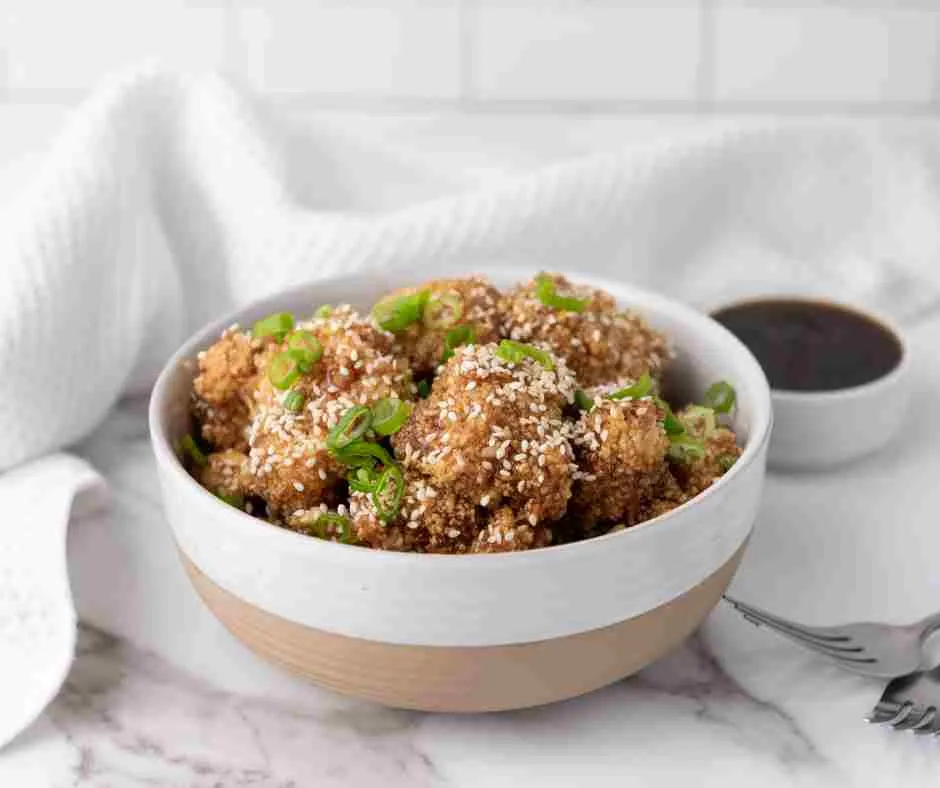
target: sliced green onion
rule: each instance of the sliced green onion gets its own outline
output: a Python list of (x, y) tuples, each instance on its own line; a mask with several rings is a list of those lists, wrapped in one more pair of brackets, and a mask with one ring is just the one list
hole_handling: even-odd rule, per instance
[(305, 397), (303, 393), (297, 390), (292, 390), (287, 393), (283, 400), (283, 407), (288, 411), (292, 413), (299, 413), (303, 408), (305, 401)]
[(713, 383), (706, 391), (703, 398), (703, 404), (707, 407), (713, 409), (716, 413), (723, 414), (729, 413), (734, 407), (736, 400), (736, 394), (734, 389), (730, 384), (725, 381)]
[(205, 467), (208, 463), (208, 459), (191, 434), (185, 434), (180, 441), (180, 448), (197, 466)]
[(312, 367), (323, 356), (323, 346), (316, 336), (306, 330), (299, 330), (289, 336), (287, 344), (289, 353), (297, 360), (300, 370), (305, 373), (310, 371)]
[(561, 311), (583, 312), (588, 303), (588, 299), (582, 299), (557, 295), (557, 285), (552, 278), (544, 274), (540, 274), (535, 279), (537, 297), (541, 303)]
[(292, 355), (290, 351), (285, 351), (274, 356), (271, 360), (267, 372), (268, 378), (272, 385), (279, 389), (284, 390), (289, 389), (293, 384), (300, 377), (301, 371), (298, 360)]
[(380, 519), (386, 522), (394, 517), (399, 511), (404, 491), (404, 479), (401, 469), (396, 465), (389, 465), (382, 473), (370, 497)]
[(411, 325), (421, 320), (424, 308), (429, 296), (428, 291), (421, 291), (415, 294), (385, 298), (374, 306), (372, 313), (375, 322), (384, 330), (396, 333), (403, 331)]
[(672, 436), (681, 435), (685, 433), (685, 428), (679, 420), (675, 416), (669, 404), (657, 396), (654, 400), (657, 406), (664, 411), (664, 416), (663, 423), (664, 429), (667, 435)]
[(430, 395), (431, 391), (431, 386), (427, 379), (422, 379), (417, 382), (416, 387), (419, 398), (426, 399)]
[(349, 477), (348, 481), (349, 487), (353, 490), (364, 493), (371, 493), (375, 489), (378, 479), (373, 469), (369, 467), (363, 466), (355, 469), (355, 472)]
[(700, 440), (687, 435), (682, 435), (671, 439), (669, 451), (669, 456), (673, 459), (682, 462), (686, 462), (701, 458), (705, 456), (705, 444)]
[(292, 314), (284, 312), (270, 315), (256, 322), (253, 327), (252, 335), (256, 338), (262, 338), (270, 336), (281, 342), (287, 334), (294, 326), (294, 319)]
[(410, 403), (403, 402), (396, 398), (382, 398), (373, 407), (372, 429), (380, 435), (387, 436), (398, 432), (407, 421), (413, 408)]
[(340, 462), (345, 465), (356, 468), (363, 467), (371, 468), (378, 464), (389, 466), (394, 464), (395, 460), (384, 447), (377, 443), (361, 440), (357, 440), (340, 449), (332, 450), (333, 456)]
[(370, 427), (372, 420), (372, 413), (368, 407), (360, 405), (350, 408), (330, 431), (327, 438), (326, 444), (329, 450), (341, 450), (361, 437)]
[(694, 405), (689, 407), (684, 410), (679, 418), (685, 427), (687, 431), (700, 437), (708, 437), (716, 430), (717, 424), (715, 411), (707, 407)]
[(431, 293), (423, 310), (423, 321), (426, 326), (432, 329), (448, 328), (458, 323), (464, 311), (463, 300), (458, 293), (451, 291), (441, 293)]
[(350, 543), (353, 539), (352, 523), (348, 517), (334, 513), (326, 513), (320, 515), (313, 524), (317, 534), (321, 538), (329, 538), (331, 529), (339, 535), (341, 541), (345, 543)]
[(240, 509), (244, 507), (244, 496), (240, 493), (227, 494), (220, 490), (217, 490), (215, 494), (217, 498), (218, 498), (229, 505)]
[(531, 345), (507, 339), (502, 339), (496, 349), (495, 354), (505, 361), (515, 364), (519, 363), (526, 357), (533, 359), (548, 370), (554, 369), (554, 362), (550, 354)]
[(635, 399), (639, 399), (650, 394), (653, 388), (653, 381), (648, 373), (644, 373), (631, 385), (607, 395), (607, 398), (612, 400)]
[(332, 306), (324, 304), (320, 306), (314, 311), (313, 316), (315, 319), (320, 318), (328, 318), (332, 314), (333, 310)]
[(583, 389), (577, 389), (575, 393), (575, 403), (578, 408), (584, 411), (589, 411), (593, 409), (594, 405), (594, 401)]
[(474, 344), (476, 340), (475, 332), (472, 326), (464, 324), (456, 327), (448, 331), (445, 337), (445, 350), (443, 354), (441, 363), (446, 363), (454, 354), (456, 348), (465, 344)]
[(733, 467), (737, 460), (736, 455), (722, 455), (717, 458), (717, 462), (720, 468), (723, 472), (727, 472)]

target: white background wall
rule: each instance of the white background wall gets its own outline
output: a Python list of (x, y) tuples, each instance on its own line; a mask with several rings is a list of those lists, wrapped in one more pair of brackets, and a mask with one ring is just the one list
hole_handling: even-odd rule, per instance
[(144, 59), (155, 59), (186, 69), (223, 69), (267, 90), (316, 105), (338, 106), (637, 112), (731, 112), (925, 114), (940, 110), (939, 0), (666, 0), (642, 3), (628, 0), (232, 0), (0, 0), (0, 99), (10, 103), (54, 103), (79, 99), (108, 71)]

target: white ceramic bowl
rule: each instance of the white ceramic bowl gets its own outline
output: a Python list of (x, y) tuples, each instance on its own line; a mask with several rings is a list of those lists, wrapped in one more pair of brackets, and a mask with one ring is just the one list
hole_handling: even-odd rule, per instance
[[(572, 274), (573, 280), (604, 288), (670, 336), (679, 354), (666, 382), (672, 394), (698, 396), (714, 380), (728, 379), (739, 393), (734, 423), (744, 445), (743, 456), (726, 476), (699, 497), (668, 514), (633, 528), (582, 542), (518, 553), (456, 556), (393, 553), (323, 541), (278, 528), (225, 505), (191, 479), (173, 452), (174, 441), (190, 429), (188, 406), (192, 380), (191, 359), (233, 321), (247, 325), (273, 311), (311, 312), (318, 304), (348, 302), (365, 311), (388, 289), (420, 282), (441, 274), (435, 271), (350, 276), (301, 287), (241, 310), (199, 331), (171, 358), (153, 390), (150, 412), (151, 433), (169, 522), (194, 585), (217, 617), (249, 647), (275, 663), (327, 686), (391, 705), (434, 710), (475, 711), (530, 706), (580, 694), (628, 675), (673, 648), (698, 626), (730, 581), (751, 529), (760, 499), (771, 420), (770, 394), (765, 377), (751, 354), (737, 339), (711, 319), (675, 301), (619, 283)], [(532, 275), (532, 270), (474, 268), (504, 287)]]

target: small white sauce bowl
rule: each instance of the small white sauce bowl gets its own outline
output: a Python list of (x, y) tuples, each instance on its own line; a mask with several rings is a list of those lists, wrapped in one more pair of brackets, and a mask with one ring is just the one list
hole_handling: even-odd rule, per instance
[(899, 329), (883, 318), (857, 308), (836, 304), (840, 307), (862, 315), (880, 326), (895, 337), (902, 354), (896, 367), (881, 377), (862, 385), (827, 391), (796, 391), (771, 389), (774, 418), (774, 429), (767, 462), (773, 470), (800, 471), (825, 470), (871, 455), (883, 448), (897, 435), (906, 416), (910, 394), (909, 377), (909, 350)]
[[(434, 270), (377, 272), (317, 282), (256, 303), (200, 330), (171, 358), (154, 388), (150, 409), (150, 427), (167, 516), (190, 579), (214, 615), (252, 650), (285, 669), (329, 687), (394, 706), (461, 712), (527, 707), (578, 695), (629, 675), (674, 648), (698, 626), (718, 600), (735, 572), (754, 522), (762, 489), (771, 419), (769, 386), (755, 358), (732, 334), (710, 318), (678, 302), (619, 283), (572, 274), (574, 280), (606, 289), (625, 307), (633, 307), (672, 339), (679, 353), (668, 385), (681, 395), (698, 396), (715, 380), (729, 380), (739, 393), (733, 423), (745, 450), (733, 469), (700, 496), (669, 513), (632, 528), (585, 541), (524, 552), (486, 555), (426, 555), (388, 552), (324, 541), (271, 525), (224, 504), (187, 475), (172, 447), (190, 428), (189, 410), (195, 354), (215, 341), (223, 328), (236, 321), (246, 326), (274, 311), (289, 310), (305, 315), (322, 303), (351, 303), (364, 312), (386, 291), (444, 275)], [(534, 270), (473, 268), (504, 287), (529, 278)]]

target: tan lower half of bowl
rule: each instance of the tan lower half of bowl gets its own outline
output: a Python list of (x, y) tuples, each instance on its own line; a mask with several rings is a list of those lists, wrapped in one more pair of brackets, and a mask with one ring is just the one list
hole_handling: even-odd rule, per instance
[(195, 588), (209, 609), (239, 640), (264, 659), (299, 676), (336, 691), (395, 707), (443, 712), (482, 712), (530, 707), (577, 696), (624, 678), (670, 651), (693, 632), (717, 602), (733, 576), (743, 552), (743, 546), (710, 577), (681, 596), (642, 615), (601, 629), (544, 641), (494, 647), (451, 647), (398, 645), (348, 637), (310, 628), (267, 612), (248, 603), (215, 584), (183, 554), (183, 563)]

